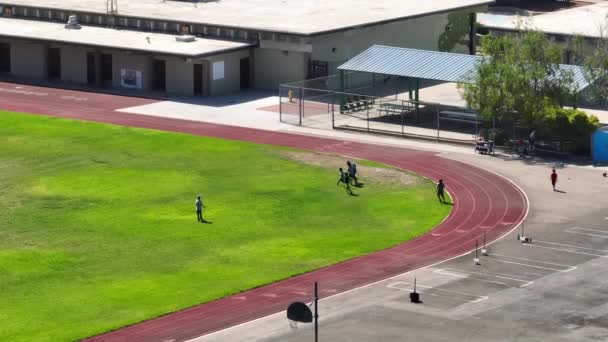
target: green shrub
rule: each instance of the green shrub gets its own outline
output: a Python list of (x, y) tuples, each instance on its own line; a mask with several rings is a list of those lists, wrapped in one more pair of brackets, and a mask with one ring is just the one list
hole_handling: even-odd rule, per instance
[(544, 118), (542, 127), (539, 129), (541, 140), (567, 142), (571, 142), (571, 152), (578, 154), (589, 154), (590, 150), (591, 135), (599, 126), (599, 121), (597, 117), (593, 115), (588, 115), (583, 111), (574, 109), (558, 108), (549, 108)]

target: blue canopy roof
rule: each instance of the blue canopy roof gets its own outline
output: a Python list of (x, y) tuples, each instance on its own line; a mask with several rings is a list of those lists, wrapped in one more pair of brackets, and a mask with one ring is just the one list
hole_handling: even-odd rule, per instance
[[(372, 73), (442, 81), (460, 83), (468, 83), (475, 74), (476, 67), (484, 57), (472, 55), (443, 52), (375, 45), (338, 67), (339, 70)], [(561, 70), (570, 70), (573, 74), (577, 92), (585, 89), (588, 85), (581, 67), (577, 66), (559, 64)]]

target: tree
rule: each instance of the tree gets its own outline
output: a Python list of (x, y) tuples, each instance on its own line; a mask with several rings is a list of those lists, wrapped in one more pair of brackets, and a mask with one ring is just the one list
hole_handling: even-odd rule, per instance
[(586, 94), (589, 99), (602, 105), (608, 108), (608, 30), (604, 27), (600, 27), (599, 34), (599, 38), (595, 39), (586, 39), (578, 36), (574, 41), (574, 51), (581, 62), (586, 80), (590, 85)]
[[(443, 51), (448, 52), (453, 51), (456, 46), (471, 44), (470, 39), (472, 38), (470, 34), (473, 29), (472, 23), (475, 23), (474, 16), (476, 15), (463, 12), (456, 12), (448, 15), (448, 23), (446, 24), (444, 32), (439, 36), (438, 45), (439, 51)], [(474, 52), (470, 51), (468, 52), (472, 54)], [(471, 48), (469, 45), (469, 51)]]
[(559, 65), (563, 52), (561, 48), (549, 41), (543, 33), (531, 31), (524, 31), (513, 36), (507, 35), (500, 37), (483, 37), (481, 46), (484, 56), (478, 65), (470, 83), (461, 85), (464, 97), (471, 108), (477, 111), (486, 119), (501, 119), (506, 115), (510, 117), (515, 114), (521, 122), (529, 127), (534, 127), (541, 124), (547, 107), (556, 106), (562, 106), (574, 98), (574, 83), (572, 73), (561, 69)]

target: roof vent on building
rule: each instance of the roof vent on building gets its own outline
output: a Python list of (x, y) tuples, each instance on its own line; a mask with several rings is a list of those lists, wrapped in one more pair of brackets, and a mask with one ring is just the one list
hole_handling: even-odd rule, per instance
[(196, 37), (191, 35), (183, 35), (179, 36), (176, 36), (176, 41), (181, 42), (194, 42), (196, 39)]
[(80, 29), (81, 27), (82, 26), (78, 23), (77, 16), (75, 15), (69, 15), (68, 20), (69, 21), (65, 24), (65, 28), (68, 29)]

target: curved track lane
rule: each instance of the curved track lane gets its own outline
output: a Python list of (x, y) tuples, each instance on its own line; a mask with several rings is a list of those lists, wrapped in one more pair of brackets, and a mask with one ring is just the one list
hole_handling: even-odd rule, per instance
[(116, 96), (82, 93), (89, 97), (104, 97), (94, 109), (80, 105), (70, 107), (63, 103), (59, 111), (49, 99), (37, 98), (20, 99), (20, 104), (5, 98), (0, 99), (0, 108), (18, 111), (28, 111), (41, 114), (121, 125), (186, 133), (197, 135), (292, 147), (323, 153), (331, 153), (356, 158), (372, 160), (415, 172), (436, 181), (443, 178), (455, 203), (453, 211), (439, 226), (429, 233), (415, 239), (391, 248), (258, 288), (173, 313), (88, 339), (88, 341), (178, 341), (192, 338), (284, 310), (291, 301), (310, 301), (311, 295), (310, 290), (314, 281), (319, 281), (321, 298), (348, 290), (469, 252), (474, 248), (476, 240), (482, 241), (485, 232), (487, 241), (493, 241), (518, 225), (527, 213), (528, 204), (525, 196), (518, 187), (508, 180), (488, 171), (428, 152), (309, 136), (283, 133), (156, 117), (116, 113), (112, 110), (125, 106), (126, 102), (132, 105), (133, 99)]

